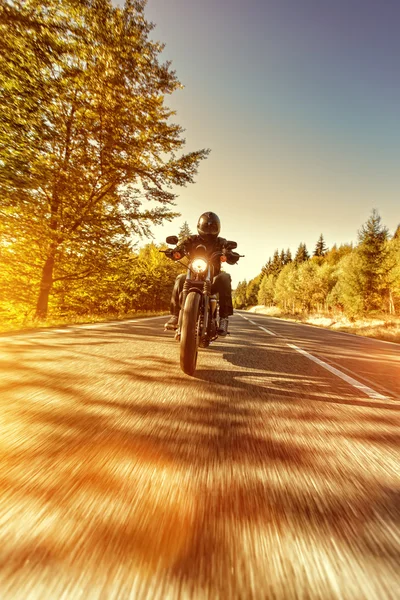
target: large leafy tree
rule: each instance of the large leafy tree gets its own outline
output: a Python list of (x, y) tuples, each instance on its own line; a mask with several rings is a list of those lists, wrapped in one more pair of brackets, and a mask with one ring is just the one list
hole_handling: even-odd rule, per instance
[(243, 281), (238, 283), (237, 287), (233, 294), (233, 301), (234, 307), (240, 309), (246, 307), (247, 303), (247, 299), (246, 295), (247, 289), (247, 284), (246, 280)]
[(262, 274), (260, 274), (254, 278), (247, 283), (246, 296), (246, 305), (249, 306), (253, 305), (257, 305), (258, 301), (258, 295), (262, 278)]
[(393, 238), (388, 245), (388, 258), (387, 263), (389, 267), (389, 312), (394, 313), (400, 311), (400, 235)]
[[(177, 216), (171, 209), (176, 195), (173, 188), (193, 182), (200, 160), (206, 157), (207, 150), (180, 154), (185, 144), (182, 128), (171, 120), (174, 114), (165, 104), (165, 97), (181, 86), (169, 63), (159, 62), (163, 46), (149, 38), (153, 26), (144, 19), (145, 0), (127, 0), (122, 9), (113, 7), (110, 0), (12, 1), (3, 7), (0, 24), (3, 43), (11, 51), (2, 53), (2, 72), (8, 75), (1, 78), (0, 181), (1, 187), (0, 208), (2, 219), (2, 248), (7, 250), (8, 266), (23, 264), (24, 269), (31, 272), (37, 296), (36, 313), (41, 319), (47, 315), (49, 296), (55, 280), (65, 277), (85, 277), (95, 269), (99, 253), (105, 256), (134, 235), (148, 234), (151, 225)], [(142, 205), (145, 200), (153, 201), (150, 209)], [(16, 100), (9, 106), (10, 96)]]
[(271, 275), (263, 276), (258, 293), (258, 304), (266, 306), (270, 306), (273, 305), (274, 301), (275, 288), (276, 278), (274, 275), (270, 274)]
[(291, 262), (283, 268), (276, 280), (274, 299), (276, 303), (286, 311), (295, 312), (297, 303), (299, 299), (298, 288), (298, 269), (295, 263)]

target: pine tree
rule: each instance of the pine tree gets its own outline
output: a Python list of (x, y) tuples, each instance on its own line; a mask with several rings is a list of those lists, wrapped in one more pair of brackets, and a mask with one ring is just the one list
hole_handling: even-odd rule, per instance
[(328, 249), (325, 243), (322, 233), (321, 234), (316, 244), (315, 250), (313, 255), (317, 257), (323, 257), (327, 254)]
[(286, 256), (285, 251), (286, 250), (282, 249), (280, 255), (280, 259), (281, 267), (283, 267), (286, 263)]
[(285, 264), (287, 264), (291, 263), (293, 259), (292, 258), (291, 250), (288, 248), (286, 252), (286, 260)]
[(178, 234), (179, 243), (181, 242), (192, 235), (193, 235), (187, 222), (186, 220), (181, 227)]
[(295, 257), (294, 262), (297, 266), (298, 265), (308, 260), (309, 259), (309, 255), (305, 243), (300, 243), (297, 251)]
[(272, 274), (272, 261), (270, 257), (267, 262), (263, 268), (262, 269), (262, 274), (265, 276)]
[(397, 227), (393, 237), (393, 239), (400, 239), (400, 223)]
[(388, 229), (382, 225), (379, 213), (374, 208), (370, 217), (358, 233), (359, 243), (357, 248), (357, 252), (360, 258), (360, 271), (359, 276), (362, 283), (362, 295), (365, 313), (376, 310), (382, 310), (388, 294), (388, 283), (387, 279), (388, 271), (387, 262), (388, 250), (386, 244), (388, 237)]
[(273, 255), (272, 261), (271, 268), (270, 270), (273, 275), (277, 276), (280, 272), (282, 269), (284, 265), (282, 262), (281, 256), (278, 250), (279, 249), (276, 249)]

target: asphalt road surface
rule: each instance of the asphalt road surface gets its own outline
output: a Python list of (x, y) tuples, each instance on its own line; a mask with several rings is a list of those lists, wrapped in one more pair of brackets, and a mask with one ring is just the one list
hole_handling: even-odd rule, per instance
[(244, 313), (231, 317), (231, 335), (200, 352), (196, 376), (188, 378), (179, 369), (179, 347), (172, 334), (163, 332), (163, 319), (82, 326), (1, 337), (0, 355), (2, 364), (0, 392), (0, 599), (58, 600), (188, 599), (400, 599), (400, 346)]

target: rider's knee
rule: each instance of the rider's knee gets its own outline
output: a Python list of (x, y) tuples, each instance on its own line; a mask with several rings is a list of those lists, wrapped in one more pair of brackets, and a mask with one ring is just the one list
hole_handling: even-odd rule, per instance
[(229, 273), (225, 272), (222, 272), (218, 274), (216, 278), (221, 285), (226, 287), (227, 286), (231, 287), (231, 276)]

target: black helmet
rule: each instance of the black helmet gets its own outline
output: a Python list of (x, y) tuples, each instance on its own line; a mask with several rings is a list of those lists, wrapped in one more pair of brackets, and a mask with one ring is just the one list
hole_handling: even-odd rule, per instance
[(215, 213), (211, 212), (204, 212), (200, 217), (198, 221), (197, 228), (198, 233), (204, 240), (216, 238), (220, 232), (220, 219)]

